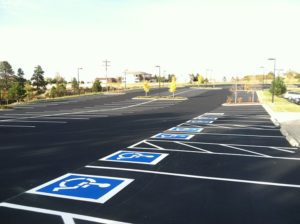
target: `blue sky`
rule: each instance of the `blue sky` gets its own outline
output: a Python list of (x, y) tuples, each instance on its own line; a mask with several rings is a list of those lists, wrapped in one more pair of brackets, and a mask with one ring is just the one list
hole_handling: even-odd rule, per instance
[(219, 79), (225, 75), (229, 77), (257, 73), (262, 65), (271, 71), (272, 65), (265, 59), (269, 57), (278, 57), (278, 66), (286, 70), (291, 69), (300, 70), (298, 57), (296, 53), (300, 51), (299, 43), (300, 35), (298, 22), (300, 21), (299, 8), (299, 1), (273, 1), (269, 0), (259, 1), (243, 1), (233, 0), (229, 1), (169, 0), (0, 0), (0, 33), (7, 33), (0, 36), (0, 60), (8, 60), (15, 69), (22, 67), (29, 78), (35, 65), (40, 64), (44, 69), (47, 76), (54, 76), (57, 72), (69, 79), (74, 76), (77, 67), (84, 67), (83, 73), (84, 79), (89, 80), (104, 75), (104, 68), (101, 61), (107, 58), (113, 62), (110, 71), (111, 75), (121, 74), (125, 69), (134, 70), (141, 70), (152, 73), (156, 72), (155, 65), (160, 64), (166, 73), (174, 73), (179, 76), (198, 72), (204, 75), (207, 68), (213, 69), (213, 76)]

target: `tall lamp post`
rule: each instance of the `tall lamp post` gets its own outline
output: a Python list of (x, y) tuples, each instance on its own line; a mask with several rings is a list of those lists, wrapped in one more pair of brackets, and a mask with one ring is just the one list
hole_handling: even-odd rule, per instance
[(78, 75), (77, 73), (78, 77), (77, 81), (78, 79), (78, 93), (80, 96), (80, 87), (79, 74), (79, 70), (82, 70), (84, 68), (79, 68), (77, 69), (78, 71)]
[(262, 69), (263, 75), (263, 83), (262, 90), (264, 90), (264, 85), (265, 73), (264, 66), (259, 67)]
[(274, 99), (275, 89), (275, 80), (276, 66), (276, 58), (269, 58), (268, 60), (274, 61), (274, 74), (273, 81), (272, 96), (272, 103), (274, 103)]
[(159, 69), (159, 79), (158, 77), (159, 85), (159, 98), (161, 96), (160, 93), (160, 85), (161, 87), (160, 83), (160, 79), (161, 67), (159, 65), (155, 66)]
[(126, 81), (126, 75), (128, 71), (128, 70), (127, 68), (124, 72), (125, 80), (125, 91), (126, 89), (126, 83), (127, 79)]

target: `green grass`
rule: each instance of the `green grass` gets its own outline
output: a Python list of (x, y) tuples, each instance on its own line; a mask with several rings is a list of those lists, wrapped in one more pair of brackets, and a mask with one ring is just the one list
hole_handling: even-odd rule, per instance
[(12, 109), (13, 107), (6, 105), (0, 105), (0, 108), (1, 110), (6, 109)]
[(300, 105), (295, 104), (288, 101), (282, 97), (279, 97), (275, 96), (274, 99), (274, 104), (270, 103), (272, 102), (272, 94), (268, 91), (270, 90), (264, 90), (264, 92), (260, 91), (259, 92), (259, 93), (262, 98), (264, 103), (268, 105), (274, 112), (300, 112)]
[(30, 100), (25, 102), (13, 103), (16, 104), (26, 104), (34, 102), (42, 102), (54, 100), (58, 100), (72, 98), (82, 97), (86, 96), (95, 95), (100, 95), (106, 93), (104, 92), (98, 92), (96, 93), (88, 93), (79, 95), (75, 95), (65, 96), (52, 98), (38, 99)]

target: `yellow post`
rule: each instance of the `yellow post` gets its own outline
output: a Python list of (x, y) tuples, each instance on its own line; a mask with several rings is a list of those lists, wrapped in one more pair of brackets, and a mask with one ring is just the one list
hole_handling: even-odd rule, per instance
[(146, 97), (150, 89), (149, 86), (148, 81), (144, 81), (143, 83), (143, 87), (146, 95)]
[(169, 92), (173, 93), (173, 97), (174, 99), (174, 94), (176, 91), (176, 80), (175, 76), (172, 76), (172, 80), (169, 90)]

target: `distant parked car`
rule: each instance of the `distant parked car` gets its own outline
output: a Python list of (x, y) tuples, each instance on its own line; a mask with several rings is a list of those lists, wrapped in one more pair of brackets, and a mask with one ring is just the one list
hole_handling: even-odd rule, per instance
[(300, 104), (300, 92), (293, 91), (289, 91), (284, 95), (284, 99), (285, 98), (290, 101), (294, 103)]

